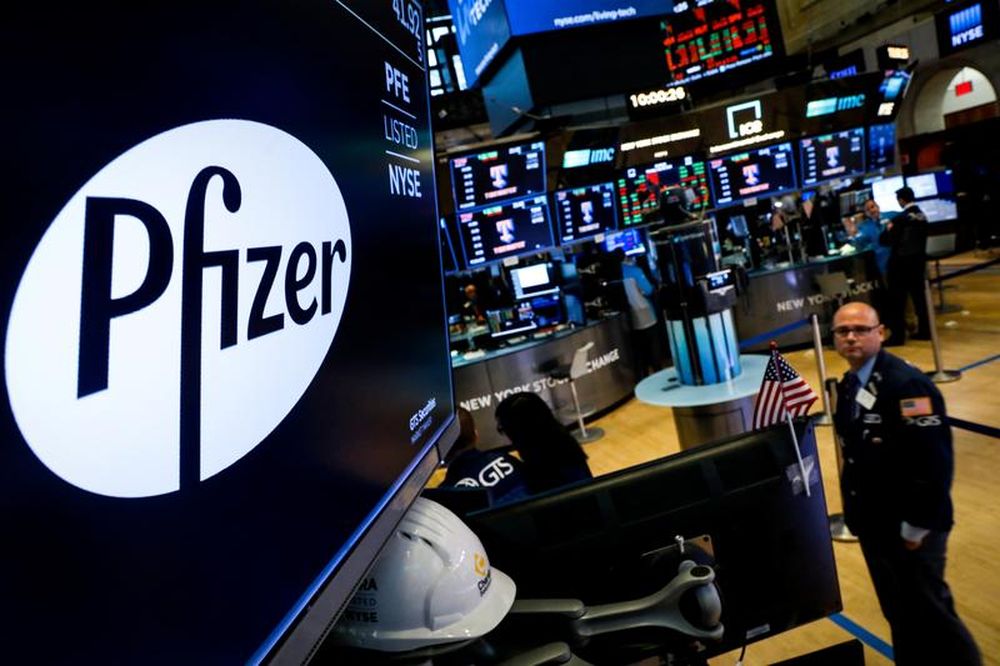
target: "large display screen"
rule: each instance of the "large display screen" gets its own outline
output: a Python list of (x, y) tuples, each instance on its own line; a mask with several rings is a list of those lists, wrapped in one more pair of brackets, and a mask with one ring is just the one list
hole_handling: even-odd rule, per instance
[(673, 85), (691, 83), (742, 68), (783, 53), (779, 23), (770, 0), (713, 0), (698, 2), (675, 3), (675, 13), (663, 19), (661, 25), (669, 83)]
[(663, 190), (675, 186), (689, 188), (695, 193), (691, 208), (702, 209), (710, 206), (709, 188), (707, 180), (705, 163), (690, 156), (674, 161), (660, 161), (646, 167), (631, 167), (625, 170), (617, 181), (618, 197), (621, 214), (621, 229), (663, 221), (660, 210), (660, 198)]
[[(6, 157), (18, 167), (6, 176), (5, 211), (18, 224), (5, 232), (0, 290), (4, 374), (0, 436), (0, 482), (3, 660), (11, 664), (147, 664), (304, 662), (437, 462), (436, 443), (455, 421), (441, 272), (421, 10), (414, 2), (216, 0), (158, 3), (101, 0), (59, 7), (25, 4), (5, 18), (5, 51), (13, 66), (5, 80)], [(388, 307), (405, 320), (406, 336), (385, 322)]]
[(510, 29), (505, 10), (504, 0), (448, 0), (448, 5), (456, 30), (459, 50), (467, 86), (472, 87), (497, 56), (511, 37)]
[(610, 182), (588, 187), (560, 190), (554, 193), (554, 213), (559, 234), (560, 244), (564, 245), (584, 240), (617, 228), (617, 220), (614, 185)]
[(517, 35), (584, 27), (650, 16), (657, 16), (670, 12), (674, 6), (672, 0), (633, 0), (625, 4), (618, 0), (577, 0), (571, 3), (557, 2), (540, 2), (536, 0), (504, 0), (507, 10), (512, 34)]
[(546, 192), (545, 144), (540, 141), (535, 143), (496, 147), (480, 153), (449, 159), (456, 210), (470, 210), (486, 206), (492, 206), (500, 202)]
[(829, 180), (862, 174), (865, 170), (865, 137), (864, 128), (857, 128), (803, 139), (799, 142), (801, 161), (802, 183), (803, 187), (811, 186)]
[(743, 153), (731, 155), (724, 158), (710, 160), (708, 164), (714, 199), (718, 207), (734, 204), (746, 199), (773, 195), (797, 189), (797, 183), (794, 164), (794, 156), (791, 143), (783, 143)]
[(469, 212), (458, 213), (457, 218), (466, 267), (471, 268), (509, 257), (543, 251), (555, 246), (545, 195)]
[(892, 167), (895, 163), (895, 123), (887, 123), (868, 126), (867, 170), (872, 171)]
[(936, 27), (940, 56), (949, 55), (958, 51), (985, 43), (996, 38), (1000, 33), (1000, 5), (994, 0), (981, 0), (972, 2), (965, 2), (948, 8), (936, 14)]

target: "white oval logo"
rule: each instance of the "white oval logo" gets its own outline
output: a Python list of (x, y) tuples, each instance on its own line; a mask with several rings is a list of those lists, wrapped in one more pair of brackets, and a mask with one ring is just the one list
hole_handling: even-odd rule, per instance
[(14, 297), (5, 346), (5, 373), (11, 407), (21, 433), (39, 459), (58, 476), (77, 487), (111, 497), (149, 497), (195, 485), (229, 467), (258, 445), (296, 405), (317, 373), (333, 341), (345, 306), (352, 256), (348, 213), (338, 185), (322, 160), (298, 139), (274, 127), (250, 121), (214, 120), (185, 125), (154, 136), (114, 159), (79, 190), (58, 214), (31, 257)]

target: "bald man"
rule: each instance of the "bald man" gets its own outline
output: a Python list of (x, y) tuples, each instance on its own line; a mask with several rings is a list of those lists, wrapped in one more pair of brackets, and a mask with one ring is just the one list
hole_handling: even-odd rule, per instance
[(975, 642), (955, 611), (952, 596), (944, 578), (947, 539), (953, 523), (950, 489), (953, 472), (952, 441), (943, 399), (936, 387), (922, 372), (882, 349), (884, 329), (875, 310), (866, 303), (847, 303), (835, 313), (832, 329), (836, 350), (851, 366), (839, 385), (835, 425), (841, 439), (843, 466), (841, 482), (845, 521), (859, 540), (884, 615), (890, 623), (896, 663), (902, 666), (931, 664), (978, 665), (982, 663)]

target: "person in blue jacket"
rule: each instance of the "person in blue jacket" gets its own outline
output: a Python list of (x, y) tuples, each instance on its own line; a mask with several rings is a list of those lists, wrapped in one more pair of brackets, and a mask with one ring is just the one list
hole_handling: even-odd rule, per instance
[(944, 577), (947, 541), (953, 524), (953, 508), (950, 494), (954, 462), (951, 433), (943, 397), (924, 373), (882, 349), (884, 329), (875, 310), (867, 303), (853, 302), (842, 306), (834, 315), (832, 328), (836, 350), (851, 366), (838, 386), (834, 421), (841, 443), (843, 464), (841, 482), (845, 522), (853, 534), (857, 535), (882, 611), (890, 625), (896, 663), (902, 666), (932, 664), (955, 666), (979, 666), (982, 660), (973, 638), (955, 611), (953, 598)]
[(873, 248), (879, 272), (882, 276), (886, 276), (891, 249), (879, 243), (879, 238), (882, 232), (881, 211), (874, 199), (868, 199), (864, 205), (864, 213), (862, 218), (856, 221), (850, 218), (845, 220), (845, 228), (848, 234), (848, 242), (859, 252)]

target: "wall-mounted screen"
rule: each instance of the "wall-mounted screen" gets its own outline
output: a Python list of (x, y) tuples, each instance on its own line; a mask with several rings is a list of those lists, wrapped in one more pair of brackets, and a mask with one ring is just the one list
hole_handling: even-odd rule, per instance
[(865, 171), (865, 137), (864, 128), (858, 128), (802, 139), (799, 143), (801, 161), (802, 187), (812, 186), (828, 180), (858, 175)]
[[(0, 291), (4, 368), (0, 425), (3, 658), (8, 664), (212, 664), (305, 663), (432, 472), (455, 421), (441, 272), (421, 4), (409, 0), (393, 3), (315, 0), (179, 0), (74, 4), (53, 8), (27, 3), (5, 17), (4, 49), (9, 62), (30, 63), (5, 79), (8, 155), (18, 166), (5, 177), (5, 210), (18, 227), (3, 240)], [(386, 323), (386, 302), (401, 295), (420, 306), (406, 309), (406, 336)]]
[(540, 141), (535, 143), (493, 147), (478, 153), (450, 159), (451, 176), (456, 209), (464, 211), (497, 204), (504, 201), (546, 192), (545, 143)]
[(892, 167), (895, 163), (895, 123), (885, 123), (868, 126), (867, 170), (872, 171)]
[(617, 216), (614, 185), (610, 182), (588, 187), (560, 190), (554, 193), (554, 214), (559, 235), (560, 244), (564, 245), (580, 241), (613, 230), (617, 227)]
[(476, 84), (479, 78), (494, 60), (511, 37), (510, 27), (506, 14), (503, 0), (494, 0), (485, 3), (478, 0), (448, 0), (448, 7), (455, 25), (459, 51), (467, 84), (470, 87)]
[(686, 84), (742, 69), (783, 53), (782, 39), (778, 19), (771, 0), (715, 0), (696, 2), (675, 3), (675, 13), (664, 18), (661, 23), (666, 62), (670, 84)]
[(793, 190), (798, 188), (794, 163), (795, 159), (791, 143), (786, 142), (743, 153), (731, 155), (723, 158), (709, 160), (708, 165), (714, 200), (717, 206), (731, 205), (747, 199), (774, 195)]
[(940, 55), (945, 56), (995, 39), (1000, 33), (1000, 5), (994, 0), (978, 0), (973, 2), (966, 2), (949, 7), (935, 15), (937, 35)]
[(550, 224), (546, 197), (544, 195), (469, 212), (457, 213), (458, 225), (466, 266), (472, 268), (509, 257), (543, 251), (555, 245)]
[(670, 12), (674, 6), (672, 0), (633, 0), (624, 4), (618, 0), (576, 0), (572, 2), (540, 2), (536, 0), (504, 0), (512, 33), (516, 35), (585, 27), (651, 16), (657, 16)]
[(620, 247), (627, 256), (647, 253), (643, 239), (641, 230), (633, 228), (607, 235), (604, 242), (604, 247), (607, 252), (612, 252)]
[(663, 191), (673, 186), (688, 188), (695, 194), (690, 207), (697, 209), (710, 207), (709, 189), (705, 163), (690, 156), (681, 159), (672, 161), (660, 161), (645, 167), (628, 167), (617, 180), (618, 199), (621, 215), (621, 228), (638, 226), (662, 221), (662, 215), (660, 211), (660, 199)]
[(901, 209), (896, 198), (896, 191), (904, 186), (904, 176), (893, 176), (880, 179), (871, 183), (873, 198), (878, 205), (882, 213), (890, 213), (901, 212)]

